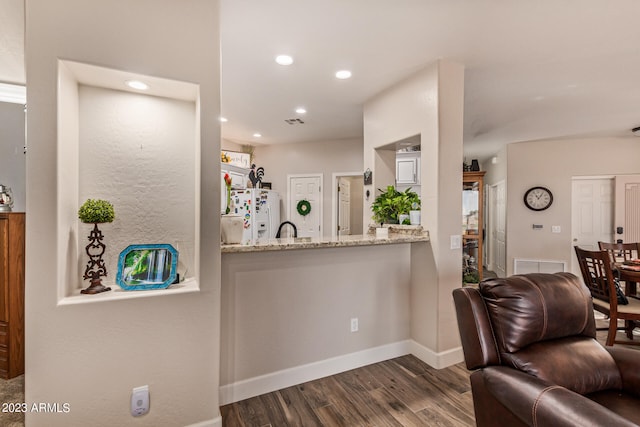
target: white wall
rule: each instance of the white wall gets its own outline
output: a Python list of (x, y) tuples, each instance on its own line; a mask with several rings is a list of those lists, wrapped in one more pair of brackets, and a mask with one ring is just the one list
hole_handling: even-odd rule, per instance
[[(310, 365), (382, 346), (402, 342), (409, 338), (409, 313), (410, 255), (412, 244), (296, 250), (280, 252), (266, 252), (223, 254), (222, 283), (221, 385), (262, 383), (265, 376), (280, 377), (283, 371), (306, 366), (302, 371), (317, 375), (319, 371)], [(350, 333), (350, 320), (353, 316), (359, 318), (359, 332)], [(324, 376), (335, 372), (324, 372)]]
[[(28, 106), (27, 202), (30, 212), (27, 227), (26, 283), (26, 401), (70, 403), (70, 413), (26, 413), (26, 421), (29, 426), (108, 425), (186, 425), (198, 422), (220, 423), (218, 405), (220, 251), (219, 222), (209, 212), (219, 212), (219, 124), (214, 118), (219, 116), (219, 65), (218, 2), (206, 0), (169, 1), (165, 0), (114, 1), (59, 0), (54, 3), (46, 0), (26, 0)], [(200, 85), (201, 192), (199, 205), (202, 218), (200, 252), (205, 261), (200, 264), (200, 293), (154, 297), (57, 307), (58, 247), (66, 244), (66, 236), (56, 233), (59, 216), (71, 216), (79, 206), (58, 206), (62, 201), (67, 205), (79, 190), (71, 187), (63, 200), (56, 183), (61, 176), (69, 176), (57, 160), (57, 58), (62, 58), (160, 77), (192, 82)], [(149, 384), (151, 395), (151, 413), (136, 420), (129, 413), (131, 388)], [(179, 170), (170, 168), (167, 174), (180, 174)], [(76, 184), (83, 192), (89, 189)]]
[[(571, 201), (572, 177), (640, 173), (640, 145), (636, 136), (626, 138), (603, 138), (537, 141), (511, 144), (507, 146), (507, 264), (507, 274), (513, 274), (513, 258), (527, 258), (566, 261), (568, 266), (573, 255), (571, 228)], [(524, 206), (523, 193), (532, 186), (545, 186), (552, 191), (554, 198), (553, 204), (547, 210), (539, 212), (531, 211)], [(551, 225), (559, 225), (562, 233), (551, 233)], [(538, 231), (531, 229), (534, 223), (543, 225), (543, 229)]]
[(481, 164), (481, 170), (485, 170), (484, 183), (486, 185), (494, 185), (501, 181), (505, 181), (507, 178), (507, 149), (505, 145), (499, 152), (494, 155), (495, 161), (494, 164), (490, 158)]
[(25, 23), (23, 19), (9, 19), (11, 18), (24, 16), (24, 0), (2, 0), (1, 6), (0, 17), (2, 24), (2, 54), (0, 57), (0, 82), (12, 83), (21, 85), (25, 85), (24, 48), (24, 43)]
[[(367, 102), (364, 107), (364, 169), (370, 168), (373, 172), (373, 187), (367, 187), (373, 191), (393, 184), (395, 177), (395, 150), (375, 150), (419, 133), (421, 140), (421, 223), (430, 233), (431, 242), (419, 251), (412, 252), (412, 272), (416, 275), (412, 279), (412, 338), (421, 345), (437, 353), (460, 347), (451, 295), (451, 291), (461, 285), (461, 249), (450, 250), (450, 236), (461, 234), (462, 140), (462, 129), (464, 86), (464, 70), (462, 66), (448, 61), (439, 61), (390, 88)], [(368, 221), (375, 194), (364, 206), (363, 220)]]
[[(190, 242), (189, 247), (195, 244), (195, 211), (196, 203), (194, 181), (196, 104), (191, 102), (82, 85), (79, 91), (80, 133), (79, 174), (82, 178), (79, 184), (79, 199), (107, 199), (115, 206), (116, 218), (113, 223), (99, 226), (106, 237), (107, 248), (104, 259), (110, 274), (104, 282), (114, 282), (119, 253), (131, 244), (168, 243), (177, 248), (179, 242)], [(80, 225), (79, 248), (87, 244), (86, 238), (93, 225)], [(83, 272), (86, 259), (82, 259), (79, 273)], [(194, 271), (192, 263), (187, 270)]]
[(226, 139), (222, 139), (221, 142), (221, 149), (224, 150), (239, 152), (242, 152), (242, 144), (237, 143), (233, 141)]
[(344, 139), (346, 140), (323, 141), (311, 143), (277, 144), (265, 146), (256, 146), (255, 153), (255, 162), (258, 167), (262, 166), (265, 170), (263, 181), (272, 183), (272, 189), (279, 192), (281, 196), (281, 216), (282, 220), (288, 219), (286, 206), (287, 194), (287, 174), (318, 173), (323, 173), (323, 233), (326, 237), (331, 235), (332, 183), (332, 173), (362, 171), (362, 139)]
[(12, 103), (0, 102), (0, 183), (11, 188), (14, 202), (13, 212), (24, 212), (26, 207), (25, 180), (25, 169), (26, 171), (24, 150), (25, 140), (25, 120), (24, 105)]

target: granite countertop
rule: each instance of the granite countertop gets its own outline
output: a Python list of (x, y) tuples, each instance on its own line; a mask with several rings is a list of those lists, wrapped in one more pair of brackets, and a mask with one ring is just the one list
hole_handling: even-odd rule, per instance
[(374, 234), (315, 238), (295, 238), (267, 239), (256, 242), (252, 244), (221, 244), (221, 253), (236, 253), (291, 250), (325, 248), (363, 246), (399, 244), (403, 243), (424, 242), (429, 241), (429, 236), (428, 231), (422, 231), (421, 229), (419, 233), (415, 232), (408, 234), (396, 233), (390, 232), (388, 238), (377, 238)]

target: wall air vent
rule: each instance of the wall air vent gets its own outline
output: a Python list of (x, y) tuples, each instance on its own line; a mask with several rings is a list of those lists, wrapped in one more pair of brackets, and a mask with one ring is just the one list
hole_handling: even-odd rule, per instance
[(290, 125), (304, 124), (305, 122), (299, 118), (294, 118), (290, 119), (285, 119), (285, 122), (289, 124)]

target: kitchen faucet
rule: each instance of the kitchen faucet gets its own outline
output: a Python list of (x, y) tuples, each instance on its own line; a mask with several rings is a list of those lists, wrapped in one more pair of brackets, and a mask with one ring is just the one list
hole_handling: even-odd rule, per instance
[(288, 221), (285, 221), (281, 223), (278, 229), (277, 233), (275, 237), (280, 239), (282, 227), (287, 224), (291, 225), (293, 228), (294, 236), (292, 237), (297, 238), (297, 227), (292, 222)]

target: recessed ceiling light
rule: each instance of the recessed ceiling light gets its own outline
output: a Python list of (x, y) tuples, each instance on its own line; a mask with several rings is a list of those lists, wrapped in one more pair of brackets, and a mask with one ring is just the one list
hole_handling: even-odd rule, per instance
[(281, 65), (290, 65), (293, 63), (293, 59), (291, 56), (287, 55), (278, 55), (275, 59), (276, 62)]
[(147, 84), (141, 81), (135, 80), (129, 80), (125, 82), (130, 88), (131, 88), (139, 90), (146, 90), (150, 87)]
[(255, 133), (254, 132), (253, 137), (259, 138), (263, 136), (259, 133)]
[(351, 71), (347, 70), (339, 70), (341, 71), (336, 72), (335, 76), (339, 79), (347, 79), (351, 77), (352, 75)]
[(307, 112), (305, 108), (300, 107), (295, 110), (295, 112), (298, 114), (305, 114)]
[(220, 117), (219, 120), (219, 121), (223, 123), (228, 122), (228, 119), (224, 117)]

